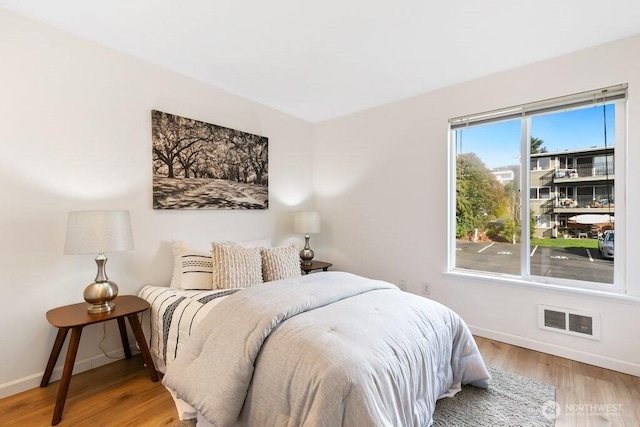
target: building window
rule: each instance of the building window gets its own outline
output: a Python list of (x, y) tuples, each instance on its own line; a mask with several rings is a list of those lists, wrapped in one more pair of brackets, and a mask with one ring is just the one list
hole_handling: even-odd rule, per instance
[(534, 187), (530, 188), (530, 199), (536, 199), (540, 200), (541, 199), (545, 200), (550, 199), (551, 190), (550, 187)]
[[(450, 232), (449, 270), (473, 275), (501, 276), (531, 283), (624, 292), (624, 236), (621, 226), (624, 222), (624, 206), (617, 202), (616, 192), (624, 194), (623, 162), (616, 162), (617, 153), (624, 153), (625, 133), (626, 84), (613, 87), (450, 120), (451, 163)], [(615, 254), (604, 236), (617, 231)], [(504, 179), (504, 171), (514, 171), (513, 179)]]
[(548, 157), (543, 157), (541, 158), (532, 158), (530, 164), (531, 162), (531, 170), (549, 170), (551, 167), (551, 159)]
[(535, 226), (538, 227), (548, 228), (552, 226), (551, 217), (551, 215), (547, 214), (537, 214), (533, 216), (535, 221)]
[(559, 159), (559, 165), (560, 169), (573, 169), (573, 157), (560, 156)]

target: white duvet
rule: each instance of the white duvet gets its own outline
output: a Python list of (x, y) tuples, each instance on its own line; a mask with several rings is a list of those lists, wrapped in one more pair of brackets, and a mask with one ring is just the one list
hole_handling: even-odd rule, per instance
[(430, 426), (437, 398), (457, 392), (463, 383), (486, 387), (490, 377), (467, 326), (456, 314), (439, 303), (401, 291), (393, 285), (345, 273), (331, 272), (309, 275), (296, 279), (267, 283), (245, 289), (224, 299), (202, 321), (166, 373), (163, 382), (178, 398), (187, 402), (214, 426), (248, 425), (256, 426)]

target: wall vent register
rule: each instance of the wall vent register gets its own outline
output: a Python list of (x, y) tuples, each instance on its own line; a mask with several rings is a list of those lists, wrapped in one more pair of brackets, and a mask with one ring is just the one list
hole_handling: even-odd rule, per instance
[(592, 313), (566, 308), (538, 305), (538, 327), (547, 330), (596, 340), (600, 340), (600, 315), (597, 313)]

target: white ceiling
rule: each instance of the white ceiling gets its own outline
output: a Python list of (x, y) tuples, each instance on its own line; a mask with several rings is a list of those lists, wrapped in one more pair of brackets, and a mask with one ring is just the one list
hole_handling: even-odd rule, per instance
[(0, 0), (0, 6), (47, 23), (306, 120), (315, 122), (395, 101), (471, 79), (640, 33), (640, 0), (444, 0), (323, 0), (120, 0), (98, 1), (76, 0)]

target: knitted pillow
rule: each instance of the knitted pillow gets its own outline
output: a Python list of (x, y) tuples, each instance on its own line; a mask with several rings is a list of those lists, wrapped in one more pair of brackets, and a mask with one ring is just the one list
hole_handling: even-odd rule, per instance
[(235, 245), (232, 246), (213, 243), (213, 268), (212, 283), (214, 289), (228, 289), (248, 287), (257, 284), (262, 283), (261, 261), (260, 248), (245, 248)]
[(293, 245), (285, 247), (279, 247), (261, 250), (263, 279), (266, 283), (270, 281), (300, 277), (301, 273), (299, 253), (298, 249)]

